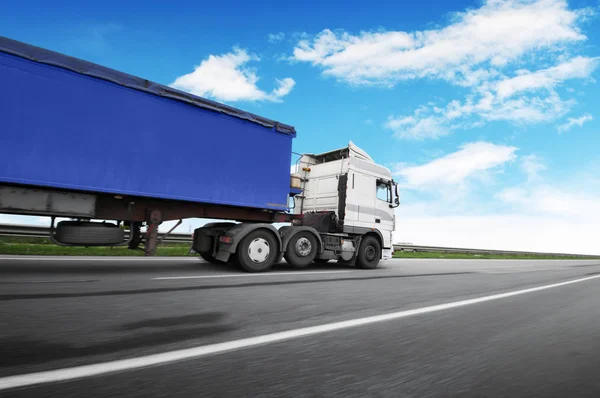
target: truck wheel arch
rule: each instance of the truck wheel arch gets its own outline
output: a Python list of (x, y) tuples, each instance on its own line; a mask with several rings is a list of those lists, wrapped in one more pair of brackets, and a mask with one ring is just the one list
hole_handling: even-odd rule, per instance
[(382, 234), (379, 230), (375, 228), (361, 227), (344, 227), (344, 232), (351, 235), (363, 237), (369, 235), (373, 235), (378, 239), (382, 249), (387, 249), (384, 245), (384, 238)]

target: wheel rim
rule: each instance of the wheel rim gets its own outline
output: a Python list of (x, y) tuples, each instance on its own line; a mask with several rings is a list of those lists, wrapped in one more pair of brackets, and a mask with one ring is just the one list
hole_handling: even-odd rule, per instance
[(366, 258), (368, 261), (372, 261), (375, 260), (376, 256), (376, 251), (374, 245), (369, 245), (366, 247), (365, 254)]
[(270, 248), (269, 244), (264, 238), (258, 238), (253, 240), (250, 244), (248, 248), (248, 255), (251, 260), (255, 263), (261, 263), (265, 261), (269, 256), (270, 252)]
[(309, 255), (311, 253), (312, 249), (312, 245), (310, 241), (310, 240), (305, 237), (302, 237), (296, 241), (295, 246), (295, 253), (301, 257), (305, 257)]

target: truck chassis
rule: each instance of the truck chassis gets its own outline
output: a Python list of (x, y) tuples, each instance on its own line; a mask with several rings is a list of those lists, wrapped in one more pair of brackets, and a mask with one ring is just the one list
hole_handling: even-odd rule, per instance
[[(192, 249), (209, 263), (235, 263), (247, 272), (264, 272), (283, 259), (293, 266), (299, 268), (308, 267), (312, 262), (323, 263), (336, 259), (341, 263), (368, 269), (376, 268), (381, 258), (381, 238), (376, 230), (367, 233), (353, 234), (320, 231), (315, 227), (303, 225), (303, 219), (310, 215), (297, 215), (261, 209), (235, 207), (117, 195), (111, 195), (2, 184), (0, 188), (0, 212), (6, 213), (52, 217), (50, 238), (53, 243), (66, 246), (114, 246), (127, 245), (134, 250), (141, 240), (140, 227), (145, 224), (147, 228), (144, 243), (144, 251), (147, 256), (155, 255), (158, 243), (158, 228), (163, 222), (188, 218), (209, 218), (238, 221), (210, 223), (194, 231)], [(121, 227), (122, 223), (128, 225), (130, 230), (128, 238)], [(335, 216), (332, 211), (314, 215), (321, 217)], [(270, 223), (292, 223), (278, 229)], [(71, 218), (55, 225), (55, 217)], [(110, 222), (92, 220), (115, 220)]]

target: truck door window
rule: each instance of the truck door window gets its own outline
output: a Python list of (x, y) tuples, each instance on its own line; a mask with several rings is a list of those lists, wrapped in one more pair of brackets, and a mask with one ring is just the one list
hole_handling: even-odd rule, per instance
[(389, 184), (382, 182), (377, 181), (377, 193), (376, 195), (379, 200), (385, 201), (389, 203), (391, 203), (391, 195), (390, 188)]

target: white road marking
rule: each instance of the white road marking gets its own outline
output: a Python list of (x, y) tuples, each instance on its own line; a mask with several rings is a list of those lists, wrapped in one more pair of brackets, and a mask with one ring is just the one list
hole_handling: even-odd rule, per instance
[(569, 285), (600, 278), (600, 275), (587, 277), (558, 283), (482, 297), (426, 307), (348, 320), (264, 335), (225, 342), (149, 355), (133, 358), (33, 373), (11, 376), (0, 378), (0, 390), (4, 390), (46, 383), (65, 381), (119, 372), (127, 371), (212, 355), (288, 340), (387, 321), (462, 307), (526, 294), (559, 287)]
[(22, 281), (4, 281), (0, 282), (0, 284), (55, 284), (78, 283), (82, 283), (97, 282), (97, 280), (55, 280), (57, 281), (49, 280), (26, 280)]
[(150, 278), (153, 280), (167, 280), (190, 279), (196, 279), (217, 278), (240, 277), (261, 277), (268, 276), (297, 275), (325, 274), (347, 273), (352, 272), (356, 272), (358, 271), (344, 270), (337, 271), (323, 271), (301, 272), (294, 271), (286, 272), (271, 272), (251, 274), (245, 273), (247, 274), (228, 274), (206, 275), (175, 276), (171, 277), (160, 277)]

